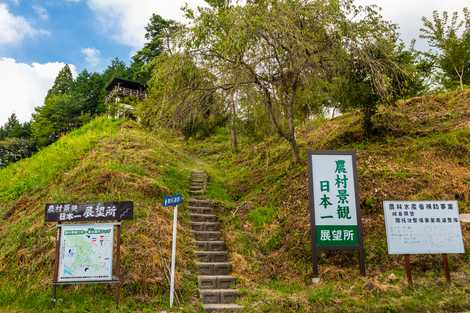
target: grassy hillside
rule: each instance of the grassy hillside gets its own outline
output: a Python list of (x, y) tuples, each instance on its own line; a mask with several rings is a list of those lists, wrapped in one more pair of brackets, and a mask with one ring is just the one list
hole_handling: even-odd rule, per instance
[[(54, 144), (44, 149), (31, 158), (23, 160), (0, 171), (0, 311), (25, 312), (153, 312), (168, 307), (168, 284), (165, 272), (169, 266), (170, 254), (172, 210), (161, 207), (163, 194), (186, 190), (191, 169), (199, 166), (196, 160), (189, 158), (182, 150), (182, 144), (178, 139), (164, 135), (149, 134), (133, 123), (116, 121), (100, 118), (64, 137)], [(59, 302), (55, 306), (51, 304), (50, 295), (54, 249), (55, 227), (44, 223), (44, 203), (78, 201), (133, 200), (135, 204), (134, 220), (124, 222), (122, 250), (125, 282), (123, 293), (123, 302), (119, 310), (115, 309), (113, 294), (108, 286), (72, 286), (59, 288)], [(194, 298), (195, 278), (191, 273), (192, 248), (190, 248), (188, 220), (183, 211), (178, 246), (178, 299), (192, 309), (187, 312), (193, 312), (198, 305)]]
[[(421, 256), (411, 258), (416, 285), (414, 289), (407, 289), (401, 258), (387, 255), (387, 250), (382, 208), (382, 201), (388, 199), (457, 199), (462, 212), (470, 213), (470, 90), (462, 93), (452, 93), (412, 99), (387, 108), (381, 108), (374, 121), (377, 135), (367, 139), (363, 137), (361, 129), (361, 116), (356, 113), (345, 114), (332, 120), (309, 122), (301, 126), (298, 135), (305, 161), (307, 149), (330, 150), (356, 150), (358, 154), (358, 167), (367, 261), (368, 278), (359, 277), (357, 256), (350, 253), (323, 253), (321, 257), (321, 284), (312, 286), (310, 282), (312, 274), (309, 229), (309, 215), (306, 165), (292, 165), (290, 150), (286, 143), (273, 138), (258, 144), (245, 144), (236, 156), (229, 152), (229, 135), (224, 129), (205, 142), (192, 142), (192, 149), (217, 169), (211, 173), (215, 179), (210, 193), (228, 208), (223, 218), (235, 264), (235, 269), (245, 288), (244, 303), (249, 304), (250, 312), (455, 312), (470, 309), (470, 253), (450, 257), (453, 282), (449, 287), (444, 282), (439, 256)], [(470, 239), (469, 226), (464, 226), (464, 234), (467, 244)], [(225, 193), (221, 185), (225, 185), (230, 193)]]

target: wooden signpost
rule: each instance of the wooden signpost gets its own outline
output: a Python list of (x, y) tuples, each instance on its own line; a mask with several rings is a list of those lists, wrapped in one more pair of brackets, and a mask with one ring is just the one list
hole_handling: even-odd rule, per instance
[(323, 151), (310, 151), (308, 155), (309, 161), (309, 189), (313, 268), (314, 279), (319, 279), (319, 269), (318, 262), (320, 250), (357, 250), (359, 254), (360, 271), (362, 275), (366, 276), (365, 254), (363, 245), (361, 217), (356, 169), (356, 157), (355, 152)]
[[(117, 285), (116, 292), (116, 301), (119, 305), (122, 280), (120, 258), (121, 232), (121, 220), (133, 219), (133, 202), (100, 202), (79, 204), (70, 203), (64, 204), (45, 204), (45, 222), (58, 222), (57, 227), (54, 270), (53, 276), (52, 299), (56, 301), (57, 291), (57, 286), (72, 284), (88, 284), (101, 283)], [(85, 224), (77, 222), (94, 222)]]
[(443, 269), (447, 282), (451, 281), (448, 258), (448, 253), (464, 253), (464, 248), (461, 230), (458, 205), (457, 201), (384, 201), (384, 213), (388, 247), (389, 254), (404, 255), (404, 264), (409, 286), (413, 286), (413, 283), (410, 260), (410, 255), (419, 254), (442, 254), (442, 261)]

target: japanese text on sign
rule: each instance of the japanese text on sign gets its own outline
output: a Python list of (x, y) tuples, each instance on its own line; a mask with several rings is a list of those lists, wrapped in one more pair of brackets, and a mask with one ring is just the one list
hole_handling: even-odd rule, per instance
[(45, 209), (46, 221), (64, 222), (96, 220), (120, 220), (131, 219), (133, 215), (133, 202), (107, 202), (105, 203), (68, 204), (47, 204)]
[(458, 204), (457, 201), (384, 201), (384, 212), (387, 236), (388, 248), (390, 254), (426, 254), (449, 253), (464, 253), (464, 249), (460, 225)]
[(352, 155), (348, 154), (343, 155), (339, 154), (328, 155), (316, 154), (312, 154), (312, 170), (316, 235), (316, 241), (319, 246), (354, 246), (358, 245), (358, 236), (359, 232), (358, 227), (356, 207), (356, 195), (354, 174), (353, 159)]

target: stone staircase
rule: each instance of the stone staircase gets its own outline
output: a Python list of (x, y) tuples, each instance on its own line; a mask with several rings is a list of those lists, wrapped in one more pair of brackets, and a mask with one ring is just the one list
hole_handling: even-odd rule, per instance
[(239, 296), (239, 291), (234, 289), (235, 279), (230, 275), (232, 271), (232, 266), (229, 260), (227, 250), (221, 234), (218, 220), (210, 201), (204, 197), (208, 181), (207, 173), (201, 172), (193, 172), (191, 179), (189, 206), (191, 217), (191, 224), (193, 237), (195, 238), (197, 251), (195, 253), (197, 260), (196, 264), (198, 272), (198, 280), (200, 296), (205, 312), (242, 312), (242, 307), (234, 303)]

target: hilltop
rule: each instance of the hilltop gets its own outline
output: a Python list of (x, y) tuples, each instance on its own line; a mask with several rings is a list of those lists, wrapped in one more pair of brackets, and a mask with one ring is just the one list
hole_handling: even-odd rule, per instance
[[(163, 195), (178, 191), (184, 192), (188, 187), (190, 171), (199, 165), (183, 151), (180, 139), (164, 135), (149, 134), (133, 122), (113, 121), (104, 117), (95, 120), (81, 128), (72, 132), (28, 159), (15, 163), (0, 171), (0, 309), (24, 312), (103, 312), (115, 309), (113, 292), (109, 287), (97, 285), (59, 288), (58, 294), (60, 299), (56, 307), (50, 302), (50, 292), (54, 254), (55, 226), (44, 223), (44, 204), (54, 202), (76, 202), (133, 200), (135, 206), (134, 219), (123, 223), (122, 261), (124, 274), (123, 300), (119, 312), (153, 311), (157, 307), (164, 308), (168, 306), (168, 289), (167, 272), (170, 260), (172, 210), (161, 206)], [(195, 279), (192, 275), (192, 253), (187, 216), (183, 213), (180, 217), (178, 247), (177, 302), (193, 303), (195, 295)], [(197, 302), (192, 304), (191, 309), (198, 306)]]
[[(233, 155), (229, 151), (229, 133), (222, 129), (217, 135), (206, 141), (193, 143), (193, 151), (220, 171), (211, 173), (230, 190), (228, 194), (214, 189), (213, 196), (219, 199), (220, 205), (229, 208), (224, 217), (225, 225), (237, 273), (246, 289), (245, 302), (256, 312), (452, 312), (470, 308), (468, 283), (470, 268), (467, 263), (469, 254), (450, 257), (453, 283), (449, 288), (444, 283), (439, 256), (421, 256), (411, 258), (417, 287), (412, 290), (407, 289), (401, 258), (387, 255), (387, 249), (382, 204), (382, 200), (458, 199), (461, 213), (470, 212), (470, 90), (409, 99), (388, 107), (381, 107), (374, 120), (376, 134), (366, 139), (361, 129), (361, 114), (353, 112), (328, 120), (310, 121), (301, 126), (298, 136), (305, 165), (292, 165), (288, 145), (274, 137), (259, 143), (245, 143), (239, 154)], [(306, 161), (306, 150), (356, 150), (358, 154), (358, 172), (367, 259), (368, 278), (359, 277), (357, 256), (344, 252), (323, 254), (320, 266), (322, 281), (317, 287), (311, 284), (311, 261), (309, 228), (308, 181)], [(464, 237), (468, 243), (470, 234), (464, 225)]]
[[(171, 211), (160, 206), (164, 194), (187, 191), (191, 170), (206, 170), (211, 176), (208, 193), (220, 209), (227, 243), (242, 292), (242, 304), (251, 312), (455, 312), (470, 308), (468, 254), (450, 257), (453, 283), (448, 287), (440, 270), (440, 258), (436, 256), (412, 257), (416, 288), (407, 289), (400, 258), (387, 254), (382, 208), (382, 201), (388, 199), (457, 199), (462, 212), (470, 212), (470, 90), (409, 99), (388, 107), (381, 107), (374, 120), (374, 136), (365, 139), (361, 127), (361, 115), (355, 111), (335, 118), (308, 121), (299, 127), (298, 138), (304, 160), (308, 149), (356, 150), (358, 154), (358, 170), (365, 237), (368, 277), (359, 277), (357, 256), (345, 252), (323, 254), (321, 258), (321, 282), (317, 286), (311, 283), (311, 267), (306, 164), (293, 165), (289, 145), (275, 138), (266, 138), (258, 143), (242, 137), (241, 150), (234, 155), (230, 150), (230, 132), (222, 127), (212, 136), (202, 140), (185, 140), (168, 131), (148, 132), (134, 122), (98, 118), (29, 158), (0, 170), (0, 309), (14, 312), (79, 312), (90, 311), (153, 312), (157, 309), (168, 309), (168, 284), (165, 272), (168, 267), (171, 239)], [(95, 200), (133, 200), (135, 204), (135, 219), (124, 223), (123, 237), (124, 299), (120, 309), (115, 309), (111, 290), (105, 286), (68, 287), (59, 290), (60, 302), (54, 306), (49, 302), (55, 228), (44, 224), (44, 204), (48, 202), (81, 202)], [(178, 312), (195, 312), (200, 306), (197, 296), (193, 249), (191, 242), (188, 211), (181, 212), (178, 247), (178, 298), (182, 302)], [(464, 226), (464, 235), (468, 243), (470, 234)]]

